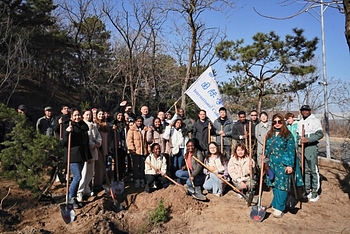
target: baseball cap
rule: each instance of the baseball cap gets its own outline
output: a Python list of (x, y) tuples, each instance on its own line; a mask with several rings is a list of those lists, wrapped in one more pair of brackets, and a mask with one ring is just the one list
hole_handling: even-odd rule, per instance
[(54, 109), (50, 106), (48, 106), (43, 109), (46, 111), (52, 110)]
[(311, 110), (311, 107), (308, 105), (302, 105), (300, 109), (300, 111), (305, 110)]
[(22, 104), (18, 106), (18, 109), (21, 110), (27, 110), (26, 106), (23, 104)]

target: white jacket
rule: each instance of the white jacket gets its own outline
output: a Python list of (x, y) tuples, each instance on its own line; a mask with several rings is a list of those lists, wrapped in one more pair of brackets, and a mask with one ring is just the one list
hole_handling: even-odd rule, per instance
[(178, 153), (180, 148), (184, 148), (184, 155), (186, 152), (186, 148), (185, 146), (188, 140), (189, 140), (187, 136), (184, 137), (181, 130), (182, 129), (176, 130), (174, 127), (166, 126), (163, 136), (164, 139), (169, 140), (170, 140), (171, 147), (171, 151), (172, 155), (174, 155)]
[[(161, 155), (157, 158), (154, 157), (153, 153), (151, 153), (146, 159), (145, 161), (149, 163), (153, 166), (158, 169), (163, 173), (166, 174), (167, 167), (166, 158)], [(145, 174), (148, 175), (155, 175), (156, 173), (154, 169), (146, 163), (145, 164)]]
[(97, 127), (96, 124), (89, 122), (88, 122), (84, 120), (84, 122), (88, 125), (89, 129), (88, 133), (89, 139), (89, 143), (90, 149), (92, 156), (92, 160), (98, 160), (98, 148), (96, 147), (94, 147), (96, 143), (100, 146), (102, 145), (102, 138), (100, 132), (99, 132)]

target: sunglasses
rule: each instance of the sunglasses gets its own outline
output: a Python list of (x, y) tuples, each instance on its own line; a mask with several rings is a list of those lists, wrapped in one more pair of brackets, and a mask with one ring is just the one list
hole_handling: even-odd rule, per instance
[(280, 124), (282, 124), (282, 120), (276, 120), (278, 121), (273, 121), (273, 125)]

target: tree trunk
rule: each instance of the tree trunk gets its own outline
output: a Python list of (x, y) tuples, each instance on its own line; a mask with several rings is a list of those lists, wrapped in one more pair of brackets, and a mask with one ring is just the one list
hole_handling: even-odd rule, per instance
[(344, 0), (343, 3), (344, 7), (345, 19), (345, 34), (347, 42), (349, 48), (350, 50), (350, 0)]

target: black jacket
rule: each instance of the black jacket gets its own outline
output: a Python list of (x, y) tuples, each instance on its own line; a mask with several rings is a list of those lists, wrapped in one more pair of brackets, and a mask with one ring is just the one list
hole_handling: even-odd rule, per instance
[[(71, 134), (71, 139), (70, 162), (73, 163), (84, 162), (90, 159), (92, 159), (92, 156), (89, 147), (89, 140), (88, 133), (89, 127), (83, 120), (77, 123), (72, 121), (73, 131), (69, 134)], [(64, 162), (67, 162), (68, 150), (68, 143), (69, 133), (65, 130), (67, 129), (63, 129), (63, 142), (65, 149), (64, 148), (65, 153)]]

